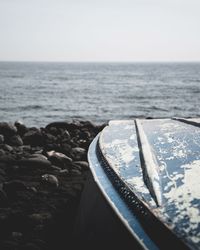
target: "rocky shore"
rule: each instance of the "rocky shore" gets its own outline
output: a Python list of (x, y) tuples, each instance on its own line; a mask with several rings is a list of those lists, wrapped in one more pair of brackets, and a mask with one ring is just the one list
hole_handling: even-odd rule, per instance
[(87, 160), (87, 151), (90, 144), (97, 133), (102, 130), (104, 125), (98, 126), (86, 121), (75, 121), (73, 122), (55, 122), (48, 125), (44, 128), (39, 128), (33, 127), (29, 128), (20, 122), (16, 122), (12, 124), (4, 122), (0, 122), (0, 249), (11, 250), (17, 250), (21, 249), (32, 250), (47, 249), (45, 250), (73, 249), (73, 228), (81, 193), (83, 189), (87, 177), (90, 173)]

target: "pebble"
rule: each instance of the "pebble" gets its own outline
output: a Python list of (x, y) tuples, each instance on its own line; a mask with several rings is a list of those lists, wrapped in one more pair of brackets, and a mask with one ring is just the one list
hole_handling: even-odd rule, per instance
[(86, 156), (86, 150), (84, 148), (78, 147), (74, 147), (76, 148), (72, 148), (71, 153), (73, 158), (78, 161), (81, 160), (83, 160)]
[(59, 173), (62, 169), (59, 167), (52, 165), (51, 165), (50, 169), (55, 171), (59, 171)]
[(89, 169), (89, 165), (88, 162), (84, 161), (74, 161), (73, 164), (74, 164), (81, 167), (83, 170), (88, 170)]
[(62, 153), (56, 152), (52, 150), (52, 151), (47, 152), (48, 157), (49, 161), (51, 161), (52, 164), (57, 166), (64, 167), (67, 165), (71, 164), (72, 160), (71, 158)]
[(72, 169), (71, 172), (72, 174), (81, 175), (81, 171), (80, 171), (77, 169)]
[(51, 166), (51, 162), (43, 157), (41, 156), (37, 157), (34, 157), (23, 159), (18, 162), (19, 165), (21, 165), (29, 167), (49, 167)]
[(69, 170), (67, 169), (62, 169), (64, 170), (60, 170), (59, 173), (62, 174), (69, 174)]
[(58, 187), (59, 186), (59, 182), (56, 176), (49, 174), (45, 174), (43, 175), (42, 176), (42, 180), (49, 184), (51, 184), (53, 186)]
[(4, 150), (10, 152), (14, 151), (13, 150), (13, 147), (7, 144), (4, 144), (3, 147)]
[[(53, 123), (45, 128), (29, 128), (20, 122), (15, 122), (15, 125), (4, 123), (0, 123), (0, 229), (1, 233), (0, 245), (0, 249), (24, 249), (28, 250), (47, 249), (51, 249), (50, 241), (51, 237), (55, 238), (56, 245), (59, 249), (60, 239), (67, 244), (65, 246), (69, 248), (69, 242), (72, 236), (70, 232), (73, 231), (73, 218), (79, 202), (81, 191), (83, 190), (85, 179), (85, 173), (81, 170), (88, 170), (88, 164), (86, 160), (87, 147), (95, 135), (95, 129), (89, 124), (82, 122), (71, 123), (67, 122), (63, 122)], [(65, 240), (65, 235), (63, 236), (63, 228), (62, 223), (64, 223), (70, 235)], [(65, 220), (65, 215), (70, 219)], [(21, 137), (22, 143), (19, 142)], [(2, 133), (2, 126), (4, 128)]]

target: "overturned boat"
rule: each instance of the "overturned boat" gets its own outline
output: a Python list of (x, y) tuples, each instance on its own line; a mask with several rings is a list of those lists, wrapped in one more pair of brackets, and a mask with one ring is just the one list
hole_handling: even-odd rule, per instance
[[(94, 140), (90, 146), (88, 156), (90, 167), (93, 177), (93, 181), (104, 198), (97, 201), (97, 191), (90, 185), (90, 197), (87, 189), (87, 198), (82, 197), (82, 216), (79, 214), (79, 231), (82, 228), (81, 236), (86, 232), (83, 239), (98, 242), (98, 238), (108, 241), (109, 236), (111, 247), (113, 242), (120, 242), (120, 235), (129, 235), (121, 245), (128, 244), (126, 249), (136, 246), (137, 249), (168, 249), (171, 247), (174, 249), (200, 249), (200, 118), (196, 119), (186, 119), (174, 118), (172, 119), (145, 119), (110, 121), (108, 125), (103, 130)], [(100, 214), (107, 209), (101, 209), (103, 202), (107, 203), (108, 211), (107, 216)], [(117, 233), (117, 227), (114, 221), (119, 220), (120, 225)], [(92, 233), (88, 234), (89, 226)], [(113, 216), (118, 219), (110, 219)], [(112, 228), (115, 232), (113, 237)], [(123, 226), (124, 230), (120, 230)], [(94, 233), (95, 229), (98, 233)]]

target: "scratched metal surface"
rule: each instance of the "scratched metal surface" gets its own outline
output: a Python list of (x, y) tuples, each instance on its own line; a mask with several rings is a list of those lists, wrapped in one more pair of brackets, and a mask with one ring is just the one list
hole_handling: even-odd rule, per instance
[[(138, 123), (133, 121), (112, 121), (102, 132), (99, 141), (100, 148), (107, 161), (116, 174), (130, 189), (163, 223), (192, 249), (200, 249), (200, 126), (200, 118), (190, 119), (185, 119), (178, 118), (174, 119), (140, 120)], [(158, 178), (160, 199), (159, 205), (151, 191), (154, 186), (150, 186), (144, 180), (144, 172), (146, 167), (150, 170), (146, 173), (153, 182)], [(139, 153), (139, 147), (141, 152), (145, 154), (146, 165), (141, 161)], [(147, 138), (141, 141), (144, 145), (138, 145), (138, 141), (143, 137)], [(157, 170), (153, 172), (151, 168), (156, 168)], [(141, 125), (139, 131), (137, 123)], [(158, 177), (154, 178), (156, 173), (158, 173)], [(152, 166), (147, 165), (153, 162)]]
[(185, 123), (188, 122), (167, 119), (163, 120), (144, 120), (141, 122), (145, 133), (151, 146), (152, 152), (156, 158), (159, 171), (159, 175), (162, 194), (162, 203), (160, 207), (154, 209), (154, 213), (176, 233), (181, 238), (193, 249), (200, 249), (200, 129), (198, 126), (199, 119), (191, 119), (188, 121), (196, 122), (196, 126)]
[(135, 124), (134, 120), (129, 121), (113, 121), (109, 123), (109, 126), (105, 127), (101, 134), (99, 141), (100, 148), (104, 156), (108, 162), (110, 166), (115, 172), (126, 184), (132, 191), (135, 194), (148, 206), (155, 209), (156, 205), (154, 200), (151, 196), (148, 189), (145, 184), (143, 179), (143, 175), (140, 162), (139, 150), (138, 146), (137, 139)]

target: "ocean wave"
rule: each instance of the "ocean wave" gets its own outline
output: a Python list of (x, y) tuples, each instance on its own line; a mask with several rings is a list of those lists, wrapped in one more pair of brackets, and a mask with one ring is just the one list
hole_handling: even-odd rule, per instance
[(28, 105), (24, 106), (19, 106), (18, 108), (22, 110), (22, 111), (31, 110), (38, 110), (43, 109), (43, 106), (39, 105)]

